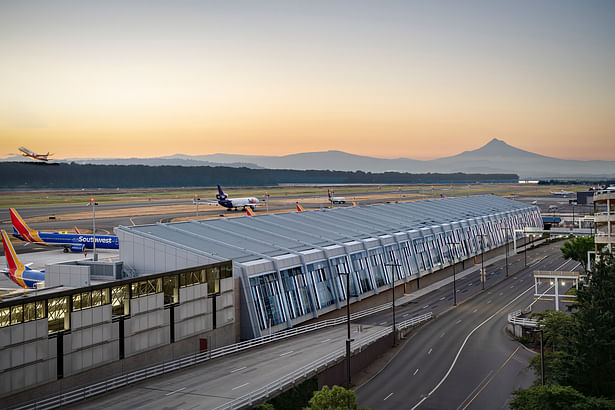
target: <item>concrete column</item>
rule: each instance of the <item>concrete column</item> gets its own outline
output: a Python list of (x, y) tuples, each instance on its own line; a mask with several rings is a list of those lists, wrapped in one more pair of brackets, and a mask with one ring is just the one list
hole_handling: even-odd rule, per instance
[(556, 276), (555, 283), (555, 303), (556, 311), (559, 311), (559, 292), (558, 285), (559, 287), (558, 280), (559, 280)]

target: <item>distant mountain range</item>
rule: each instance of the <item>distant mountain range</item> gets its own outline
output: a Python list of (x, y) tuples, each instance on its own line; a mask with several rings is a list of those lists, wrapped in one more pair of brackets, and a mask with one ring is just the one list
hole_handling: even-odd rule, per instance
[[(164, 165), (199, 166), (225, 166), (255, 168), (307, 170), (325, 170), (379, 172), (395, 171), (417, 173), (437, 172), (444, 173), (509, 173), (518, 174), (521, 179), (576, 178), (615, 178), (615, 161), (588, 160), (588, 161), (560, 159), (537, 154), (510, 146), (506, 142), (494, 138), (487, 144), (475, 150), (465, 151), (457, 155), (431, 160), (416, 160), (407, 158), (387, 159), (356, 155), (340, 151), (331, 151), (300, 153), (282, 156), (262, 156), (223, 154), (198, 155), (194, 156), (179, 154), (155, 158), (108, 159), (67, 159), (62, 161), (78, 163), (128, 165), (134, 164), (158, 166)], [(16, 160), (13, 157), (4, 160)]]

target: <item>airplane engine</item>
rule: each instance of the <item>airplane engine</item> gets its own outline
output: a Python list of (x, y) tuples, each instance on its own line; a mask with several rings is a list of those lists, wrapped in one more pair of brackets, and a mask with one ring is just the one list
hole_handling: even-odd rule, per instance
[(70, 251), (73, 252), (83, 252), (85, 248), (85, 245), (83, 244), (75, 244), (70, 246)]

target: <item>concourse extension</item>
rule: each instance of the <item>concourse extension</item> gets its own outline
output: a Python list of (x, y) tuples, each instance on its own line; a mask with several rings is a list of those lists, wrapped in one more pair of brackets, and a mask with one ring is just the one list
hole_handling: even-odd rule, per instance
[(116, 228), (115, 233), (119, 236), (121, 260), (139, 275), (172, 271), (189, 267), (233, 260), (233, 277), (240, 280), (241, 339), (249, 339), (303, 323), (343, 307), (346, 299), (346, 280), (343, 273), (350, 272), (351, 303), (355, 303), (387, 291), (391, 286), (390, 265), (400, 265), (395, 271), (395, 286), (405, 285), (418, 286), (420, 278), (513, 241), (512, 232), (530, 227), (538, 228), (542, 226), (540, 211), (536, 206), (492, 195), (477, 196), (351, 207), (343, 207), (310, 211), (158, 224)]

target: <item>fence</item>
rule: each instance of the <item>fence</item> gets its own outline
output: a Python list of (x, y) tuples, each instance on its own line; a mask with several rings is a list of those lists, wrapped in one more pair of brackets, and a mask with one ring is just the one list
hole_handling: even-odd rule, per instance
[(520, 317), (522, 313), (520, 309), (516, 311), (508, 314), (508, 322), (515, 325), (520, 325), (524, 327), (538, 327), (538, 324), (536, 319), (531, 319)]

